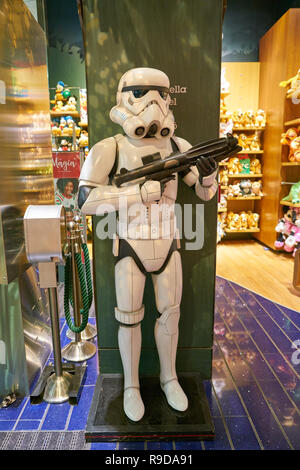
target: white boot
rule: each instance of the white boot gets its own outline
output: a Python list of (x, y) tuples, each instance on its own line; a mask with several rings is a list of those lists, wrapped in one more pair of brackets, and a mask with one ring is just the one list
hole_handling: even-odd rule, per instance
[(155, 328), (155, 337), (159, 355), (161, 372), (160, 375), (161, 387), (165, 394), (169, 405), (176, 410), (181, 411), (185, 411), (188, 407), (188, 400), (178, 381), (175, 367), (176, 361), (176, 356), (178, 340), (178, 325), (180, 313), (180, 309), (179, 305), (170, 307), (163, 312), (160, 318), (156, 321)]
[(143, 417), (145, 409), (140, 393), (139, 380), (139, 362), (141, 350), (141, 324), (126, 327), (120, 324), (118, 335), (119, 348), (123, 365), (124, 375), (124, 388), (123, 405), (125, 414), (133, 421), (138, 421)]

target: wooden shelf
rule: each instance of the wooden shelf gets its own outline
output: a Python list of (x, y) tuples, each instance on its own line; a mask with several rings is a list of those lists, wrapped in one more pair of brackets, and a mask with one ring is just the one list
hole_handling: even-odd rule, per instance
[(282, 162), (282, 166), (300, 166), (300, 162)]
[(78, 126), (85, 128), (87, 128), (88, 127), (88, 123), (84, 123), (80, 121), (78, 124)]
[(220, 187), (221, 190), (225, 190), (228, 189), (228, 186), (222, 185)]
[(238, 197), (227, 197), (227, 201), (232, 201), (239, 200), (237, 201), (244, 200), (242, 201), (247, 200), (259, 200), (263, 197), (259, 196), (248, 196), (250, 197), (244, 196), (240, 196)]
[(225, 228), (225, 232), (228, 233), (256, 233), (260, 232), (260, 229), (252, 229), (236, 230), (232, 230)]
[(265, 129), (265, 127), (261, 128), (263, 127), (257, 128), (259, 127), (241, 127), (237, 128), (233, 128), (232, 131), (256, 131), (260, 130), (261, 131)]
[(232, 175), (234, 174), (228, 174), (228, 177), (231, 178), (260, 178), (264, 175), (260, 174), (238, 174)]
[(236, 155), (243, 154), (253, 154), (251, 155), (258, 154), (263, 154), (263, 150), (255, 151), (246, 151), (245, 150), (238, 152), (238, 154)]
[(80, 116), (79, 112), (75, 111), (77, 112), (72, 111), (74, 112), (68, 111), (70, 112), (64, 111), (60, 112), (56, 111), (50, 111), (51, 118), (52, 117), (61, 117), (70, 116), (75, 118), (79, 118)]
[(280, 203), (281, 205), (293, 207), (300, 207), (300, 203), (296, 203), (294, 204), (288, 201), (281, 200)]
[(220, 161), (219, 166), (227, 166), (228, 164), (228, 162), (221, 162)]
[(227, 212), (227, 208), (218, 208), (218, 213), (220, 213)]
[(293, 120), (287, 121), (283, 124), (285, 125), (283, 126), (288, 126), (299, 125), (300, 123), (300, 118), (298, 118)]

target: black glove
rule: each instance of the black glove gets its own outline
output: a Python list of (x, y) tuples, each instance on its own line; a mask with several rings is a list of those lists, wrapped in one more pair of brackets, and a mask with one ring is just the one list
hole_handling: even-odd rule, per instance
[(215, 161), (213, 157), (209, 157), (207, 158), (202, 156), (197, 159), (196, 166), (198, 170), (199, 174), (199, 181), (201, 185), (203, 181), (203, 178), (211, 175), (216, 170), (218, 166), (216, 161)]

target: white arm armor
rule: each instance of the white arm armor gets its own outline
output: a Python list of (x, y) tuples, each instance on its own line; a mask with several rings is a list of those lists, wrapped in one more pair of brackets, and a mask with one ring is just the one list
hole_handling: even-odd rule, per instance
[[(205, 201), (212, 199), (216, 192), (218, 188), (218, 184), (216, 179), (217, 171), (208, 176), (203, 178), (201, 186), (199, 179), (199, 174), (197, 168), (194, 166), (192, 166), (190, 172), (182, 179), (189, 187), (195, 185), (195, 191), (197, 196), (201, 199)], [(187, 151), (191, 146), (187, 141), (181, 138), (177, 137), (173, 137), (181, 152)]]
[(123, 198), (128, 207), (137, 203), (148, 203), (160, 199), (161, 195), (160, 183), (157, 181), (149, 181), (144, 184), (140, 190), (140, 184), (135, 184), (119, 188), (115, 186), (109, 185), (109, 175), (115, 163), (116, 151), (116, 138), (110, 137), (99, 142), (92, 147), (82, 168), (80, 178), (80, 186), (96, 186), (90, 193), (81, 210), (84, 215), (102, 215), (105, 213), (117, 211), (120, 207), (120, 202)]

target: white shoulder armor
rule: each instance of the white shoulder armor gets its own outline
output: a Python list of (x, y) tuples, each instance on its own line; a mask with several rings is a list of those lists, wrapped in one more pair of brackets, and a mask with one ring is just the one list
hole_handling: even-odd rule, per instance
[(80, 186), (85, 185), (97, 186), (99, 185), (108, 184), (109, 175), (114, 165), (116, 156), (116, 138), (110, 137), (100, 141), (93, 146), (88, 155), (83, 165), (80, 176)]
[(192, 147), (192, 146), (189, 142), (182, 138), (175, 136), (173, 136), (172, 139), (176, 143), (178, 147), (180, 152), (184, 152), (188, 150), (188, 149)]

